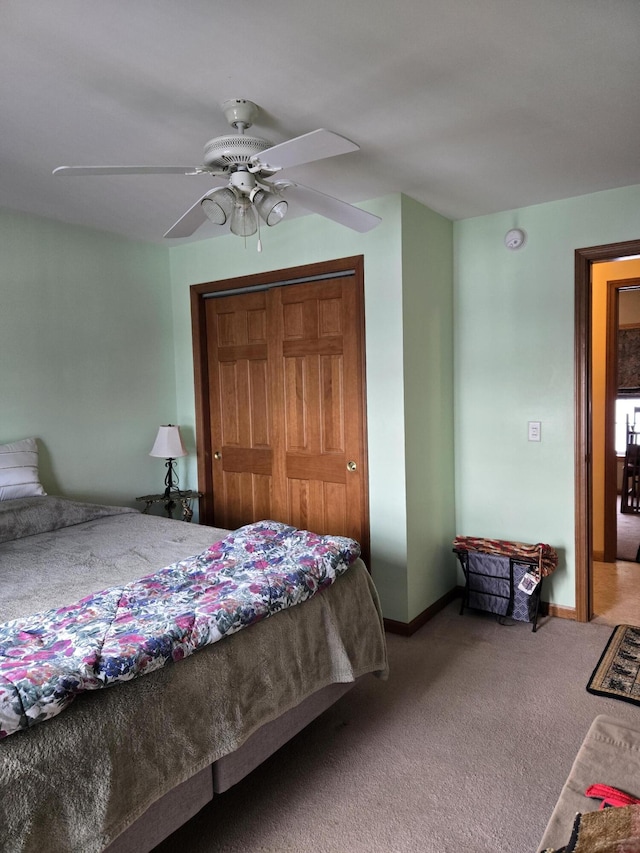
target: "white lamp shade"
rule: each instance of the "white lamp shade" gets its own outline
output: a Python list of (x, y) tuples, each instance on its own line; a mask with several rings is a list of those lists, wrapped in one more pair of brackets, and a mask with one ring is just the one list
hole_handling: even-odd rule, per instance
[(231, 189), (227, 188), (220, 188), (211, 192), (208, 197), (204, 198), (201, 202), (202, 209), (207, 217), (216, 224), (221, 225), (225, 224), (228, 218), (231, 216), (236, 199), (235, 195)]
[(274, 193), (268, 192), (260, 189), (252, 197), (254, 205), (259, 214), (268, 226), (273, 226), (281, 221), (287, 211), (288, 205), (287, 201), (283, 199)]
[(236, 201), (233, 211), (231, 215), (230, 228), (231, 232), (239, 236), (250, 236), (256, 233), (257, 229), (257, 223), (254, 210), (248, 199), (242, 198)]
[(183, 443), (180, 433), (179, 427), (174, 425), (161, 425), (159, 429), (154, 444), (149, 454), (151, 457), (170, 458), (178, 458), (188, 455)]

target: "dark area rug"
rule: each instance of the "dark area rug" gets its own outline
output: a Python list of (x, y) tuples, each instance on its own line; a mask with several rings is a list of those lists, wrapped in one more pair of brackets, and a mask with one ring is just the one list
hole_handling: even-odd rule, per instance
[(627, 625), (619, 625), (613, 631), (586, 688), (589, 693), (614, 698), (640, 705), (640, 628)]

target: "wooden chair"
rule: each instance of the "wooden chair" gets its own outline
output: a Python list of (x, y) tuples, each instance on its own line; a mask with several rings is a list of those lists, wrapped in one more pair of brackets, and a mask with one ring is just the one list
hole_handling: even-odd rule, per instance
[(640, 513), (640, 434), (632, 433), (627, 436), (628, 440), (623, 471), (622, 488), (620, 509), (621, 513)]
[(626, 416), (626, 440), (627, 446), (631, 443), (637, 444), (640, 437), (640, 426), (638, 422), (640, 411), (640, 407), (634, 407), (633, 414), (633, 419), (631, 422), (628, 413)]

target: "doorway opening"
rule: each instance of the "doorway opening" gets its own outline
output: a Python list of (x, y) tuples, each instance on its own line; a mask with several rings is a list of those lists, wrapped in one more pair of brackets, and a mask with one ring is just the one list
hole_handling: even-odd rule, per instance
[[(611, 590), (615, 582), (622, 582), (624, 578), (616, 572), (615, 553), (605, 555), (614, 562), (605, 563), (593, 557), (604, 557), (604, 546), (602, 553), (594, 554), (594, 528), (605, 524), (604, 509), (602, 518), (594, 518), (594, 490), (607, 488), (609, 500), (608, 526), (611, 531), (611, 518), (615, 526), (615, 506), (616, 482), (614, 407), (613, 402), (608, 406), (594, 398), (594, 346), (598, 345), (594, 338), (594, 310), (596, 312), (594, 282), (598, 265), (640, 258), (640, 240), (576, 250), (575, 257), (575, 537), (576, 620), (588, 621), (596, 615), (594, 608), (594, 589), (595, 569), (598, 569), (597, 594), (603, 585)], [(605, 364), (600, 366), (609, 379), (610, 396), (615, 382), (615, 365), (608, 358)], [(609, 442), (609, 454), (604, 451), (605, 435)], [(640, 600), (640, 572), (638, 572), (638, 591), (636, 600)], [(601, 570), (601, 566), (608, 567), (608, 578)], [(612, 312), (608, 311), (612, 323)]]

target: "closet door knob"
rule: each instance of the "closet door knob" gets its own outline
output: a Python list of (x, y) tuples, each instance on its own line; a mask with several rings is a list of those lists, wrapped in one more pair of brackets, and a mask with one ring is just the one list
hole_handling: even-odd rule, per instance
[(357, 469), (357, 465), (355, 461), (349, 461), (347, 464), (347, 469), (351, 472), (356, 471)]
[(215, 452), (214, 453), (214, 459), (216, 460), (220, 460), (222, 459), (222, 455), (221, 452), (217, 451)]

